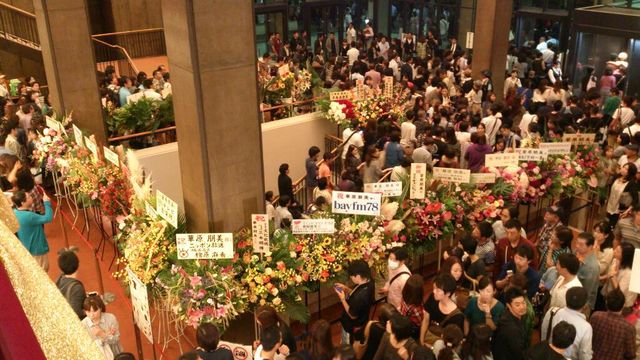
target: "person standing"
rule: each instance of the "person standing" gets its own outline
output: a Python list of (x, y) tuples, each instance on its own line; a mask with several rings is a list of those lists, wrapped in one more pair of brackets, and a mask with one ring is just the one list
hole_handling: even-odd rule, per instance
[(640, 248), (640, 206), (635, 205), (631, 214), (632, 216), (623, 219), (618, 222), (614, 229), (614, 237), (617, 243), (628, 243), (632, 245), (636, 248)]
[(355, 340), (363, 341), (365, 326), (369, 319), (370, 309), (374, 302), (375, 285), (371, 280), (371, 271), (368, 264), (362, 260), (355, 260), (348, 265), (347, 272), (350, 279), (355, 286), (350, 288), (343, 284), (337, 282), (333, 287), (340, 300), (343, 310), (340, 320), (342, 327), (342, 343), (346, 345)]
[(525, 342), (526, 334), (523, 318), (527, 311), (526, 293), (518, 287), (509, 287), (504, 294), (504, 298), (507, 310), (502, 313), (497, 325), (497, 329), (493, 341), (493, 360), (524, 360), (524, 353), (528, 344)]
[(576, 330), (574, 326), (563, 320), (553, 327), (552, 334), (550, 341), (544, 340), (534, 346), (526, 352), (526, 359), (531, 360), (563, 360), (567, 359), (564, 355), (569, 347), (575, 342)]
[(381, 294), (387, 294), (387, 302), (395, 307), (400, 312), (403, 297), (402, 294), (405, 284), (411, 275), (411, 272), (405, 263), (408, 258), (408, 253), (405, 247), (394, 247), (390, 252), (388, 260), (388, 279), (384, 286), (380, 291)]
[(86, 316), (82, 321), (82, 323), (93, 339), (109, 359), (108, 354), (112, 354), (111, 359), (123, 351), (120, 339), (119, 325), (116, 317), (112, 314), (106, 312), (105, 305), (99, 294), (91, 294), (85, 300), (83, 306)]
[(574, 254), (570, 253), (564, 253), (559, 255), (556, 265), (557, 272), (559, 276), (550, 291), (550, 307), (556, 307), (561, 308), (566, 306), (566, 302), (565, 300), (567, 291), (574, 287), (582, 287), (582, 282), (577, 278), (577, 274), (580, 267), (580, 262)]
[(278, 186), (279, 196), (288, 195), (292, 199), (294, 198), (292, 180), (289, 175), (289, 165), (286, 163), (282, 163), (279, 168)]
[(556, 228), (563, 225), (561, 221), (562, 208), (556, 205), (554, 205), (547, 208), (544, 214), (544, 223), (539, 237), (535, 243), (540, 254), (544, 253), (548, 246), (549, 246), (549, 242), (554, 233)]
[(62, 273), (56, 281), (56, 285), (63, 295), (71, 307), (81, 320), (86, 317), (83, 307), (84, 301), (86, 297), (85, 289), (83, 283), (77, 279), (79, 260), (76, 254), (77, 248), (73, 248), (59, 250), (58, 265)]
[(578, 258), (582, 263), (578, 272), (578, 277), (588, 294), (589, 313), (594, 310), (599, 284), (599, 279), (600, 269), (598, 259), (594, 249), (595, 238), (590, 232), (581, 232), (578, 236), (575, 246), (575, 251)]
[(22, 191), (18, 191), (13, 194), (12, 200), (15, 206), (14, 213), (19, 223), (18, 238), (35, 259), (42, 268), (47, 272), (49, 267), (48, 255), (49, 249), (48, 243), (45, 234), (43, 225), (51, 222), (53, 218), (53, 212), (50, 200), (46, 193), (43, 196), (45, 211), (44, 215), (37, 214), (29, 210), (33, 202), (33, 198), (28, 194)]
[(306, 184), (307, 202), (310, 203), (312, 202), (313, 190), (317, 187), (318, 169), (316, 164), (319, 158), (319, 155), (321, 151), (317, 146), (312, 146), (308, 151), (309, 157), (305, 160), (306, 175), (305, 182)]
[(496, 260), (494, 270), (494, 275), (497, 276), (500, 272), (505, 264), (513, 261), (516, 250), (520, 245), (525, 245), (531, 249), (533, 253), (533, 257), (528, 260), (533, 260), (532, 264), (538, 264), (537, 255), (535, 251), (535, 246), (521, 234), (521, 227), (519, 221), (515, 219), (510, 219), (505, 223), (506, 233), (506, 237), (498, 240), (498, 243), (496, 249)]
[(617, 288), (606, 295), (606, 303), (607, 311), (599, 311), (594, 313), (589, 320), (593, 330), (593, 340), (592, 344), (593, 352), (593, 359), (621, 360), (625, 359), (636, 359), (636, 353), (635, 341), (636, 337), (636, 330), (634, 326), (627, 322), (621, 313), (624, 306), (625, 300), (624, 294)]
[(219, 331), (215, 325), (211, 323), (204, 323), (199, 325), (196, 331), (196, 338), (198, 346), (196, 350), (201, 358), (204, 360), (233, 360), (234, 358), (232, 352), (226, 348), (218, 347), (220, 339), (220, 335)]

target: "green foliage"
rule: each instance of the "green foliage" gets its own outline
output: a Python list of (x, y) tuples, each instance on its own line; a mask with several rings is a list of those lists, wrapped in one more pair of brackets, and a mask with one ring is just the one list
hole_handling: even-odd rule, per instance
[(119, 136), (148, 131), (154, 131), (160, 128), (173, 125), (175, 121), (173, 110), (172, 96), (168, 96), (165, 100), (159, 101), (143, 98), (134, 103), (130, 103), (113, 111), (112, 115), (107, 117), (106, 121), (109, 133), (113, 136)]

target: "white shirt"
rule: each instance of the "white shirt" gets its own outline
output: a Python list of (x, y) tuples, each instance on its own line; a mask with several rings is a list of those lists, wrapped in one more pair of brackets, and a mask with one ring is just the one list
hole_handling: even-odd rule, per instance
[(267, 201), (266, 204), (266, 211), (268, 218), (269, 222), (270, 221), (275, 219), (275, 208), (271, 203)]
[[(497, 243), (499, 240), (506, 237), (506, 229), (501, 219), (492, 224), (492, 226), (494, 233), (494, 237)], [(524, 229), (525, 228), (521, 228), (520, 233), (522, 238), (527, 238), (527, 235)]]
[(394, 76), (397, 81), (400, 81), (400, 65), (396, 59), (393, 59), (389, 61), (389, 68), (393, 70), (393, 72)]
[(347, 52), (347, 55), (349, 63), (349, 65), (353, 65), (354, 62), (358, 59), (359, 55), (359, 51), (357, 48), (353, 47), (354, 48), (350, 48)]
[[(263, 359), (261, 355), (261, 354), (263, 350), (263, 346), (261, 343), (256, 349), (256, 351), (253, 358), (255, 360), (261, 360)], [(282, 360), (286, 359), (286, 356), (282, 354), (276, 353), (273, 359), (276, 360)]]
[(529, 129), (528, 131), (529, 125), (533, 122), (537, 122), (537, 115), (533, 114), (531, 114), (527, 111), (522, 117), (521, 121), (519, 125), (519, 129), (521, 130), (522, 138), (525, 138), (529, 136)]
[(471, 134), (468, 132), (455, 131), (456, 139), (461, 143), (461, 147), (470, 142), (470, 138)]
[(500, 128), (502, 121), (497, 116), (491, 115), (483, 118), (481, 122), (485, 125), (485, 133), (487, 137), (487, 145), (493, 146), (495, 143), (496, 136)]
[(0, 84), (0, 97), (6, 97), (10, 94), (9, 93), (7, 89), (4, 84)]
[(389, 43), (387, 42), (378, 42), (379, 54), (379, 56), (382, 56), (386, 61), (388, 58), (388, 51), (390, 47)]
[(350, 45), (352, 41), (355, 41), (356, 39), (357, 33), (355, 29), (356, 28), (351, 28), (347, 30), (347, 41), (349, 44)]
[[(388, 290), (387, 298), (387, 302), (395, 307), (399, 312), (402, 301), (402, 290), (408, 278), (410, 277), (411, 273), (407, 266), (403, 264), (398, 269), (394, 270), (389, 269), (388, 274), (388, 279), (385, 284), (384, 289)], [(409, 273), (399, 276), (390, 284), (391, 279), (392, 279), (397, 275), (405, 272)]]
[(626, 107), (620, 107), (613, 112), (612, 118), (616, 118), (620, 117), (620, 119), (622, 127), (626, 127), (632, 124), (632, 123), (635, 119), (635, 115), (634, 111), (630, 108)]
[(364, 82), (365, 77), (361, 74), (357, 72), (353, 72), (350, 77), (351, 81), (352, 79), (355, 83), (355, 81), (360, 80)]
[(403, 145), (410, 145), (411, 143), (416, 141), (416, 125), (409, 121), (406, 121), (401, 124), (401, 139), (400, 143)]
[[(586, 319), (585, 315), (580, 312), (567, 308), (560, 308), (555, 314), (552, 321), (551, 328), (560, 322), (565, 321), (573, 325), (576, 329), (576, 336), (573, 344), (565, 351), (564, 356), (569, 359), (576, 360), (590, 360), (593, 354), (592, 347), (592, 341), (593, 331), (591, 326)], [(541, 328), (541, 339), (547, 339), (547, 334), (551, 312), (556, 310), (558, 308), (551, 308), (545, 315)]]
[(143, 97), (144, 97), (148, 98), (152, 100), (156, 100), (160, 101), (162, 100), (162, 96), (158, 93), (155, 91), (150, 89), (146, 89), (143, 93)]
[[(628, 159), (627, 155), (622, 155), (619, 160), (617, 164), (621, 167), (630, 162)], [(636, 166), (636, 167), (640, 168), (640, 157), (638, 157), (634, 162), (634, 163)]]
[(348, 128), (343, 131), (342, 139), (344, 143), (348, 139), (349, 139), (342, 149), (342, 153), (341, 157), (343, 160), (346, 159), (347, 151), (351, 144), (359, 148), (364, 147), (364, 142), (362, 136), (362, 132), (360, 131), (352, 136), (351, 136), (354, 131), (350, 128)]
[(636, 124), (638, 123), (631, 125), (631, 126), (624, 130), (624, 132), (629, 134), (631, 137), (640, 131), (640, 124)]
[[(550, 291), (551, 298), (550, 301), (550, 307), (557, 307), (561, 308), (566, 307), (566, 293), (570, 288), (575, 287), (582, 287), (582, 283), (580, 281), (577, 276), (566, 284), (562, 284), (565, 280), (564, 276), (559, 276)], [(546, 261), (544, 258), (542, 261)]]
[(274, 226), (277, 230), (278, 229), (282, 226), (281, 225), (282, 220), (286, 218), (286, 219), (293, 220), (292, 214), (289, 211), (287, 207), (283, 207), (279, 206), (275, 209), (274, 222)]

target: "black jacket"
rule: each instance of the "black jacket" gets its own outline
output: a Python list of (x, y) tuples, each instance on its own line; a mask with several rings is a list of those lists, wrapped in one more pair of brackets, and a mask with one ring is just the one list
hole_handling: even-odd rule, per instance
[(83, 304), (85, 300), (86, 296), (85, 289), (83, 285), (79, 280), (72, 278), (66, 277), (62, 275), (56, 280), (56, 285), (71, 307), (81, 320), (85, 318), (86, 315), (83, 309)]
[(502, 314), (498, 322), (497, 327), (493, 341), (493, 352), (494, 360), (524, 360), (524, 352), (526, 348), (526, 334), (523, 321), (515, 317), (507, 308)]

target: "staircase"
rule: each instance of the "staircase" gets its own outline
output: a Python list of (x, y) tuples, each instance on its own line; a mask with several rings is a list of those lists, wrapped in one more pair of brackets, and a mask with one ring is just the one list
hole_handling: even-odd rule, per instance
[[(166, 52), (163, 29), (149, 29), (116, 33), (92, 35), (96, 60), (96, 69), (102, 72), (108, 65), (115, 66), (117, 74), (135, 77), (139, 71), (127, 50), (132, 51), (132, 55), (138, 58), (154, 56), (166, 56)], [(42, 63), (42, 53), (35, 15), (0, 1), (0, 48), (37, 62)]]
[(42, 61), (41, 48), (37, 28), (35, 15), (0, 1), (0, 44), (2, 48), (11, 52), (18, 53), (22, 56), (40, 62)]

